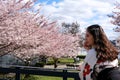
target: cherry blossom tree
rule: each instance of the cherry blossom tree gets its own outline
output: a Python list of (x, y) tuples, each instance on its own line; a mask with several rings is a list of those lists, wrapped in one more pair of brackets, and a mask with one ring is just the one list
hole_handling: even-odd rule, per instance
[[(46, 21), (44, 20), (43, 16), (38, 16), (37, 17), (38, 13), (34, 14), (27, 9), (30, 9), (33, 2), (29, 1), (25, 3), (22, 2), (25, 0), (0, 0), (0, 45), (1, 53), (0, 53), (1, 55), (7, 53), (14, 51), (14, 49), (16, 49), (20, 47), (24, 42), (23, 42), (25, 38), (29, 37), (30, 35), (35, 33), (37, 30), (44, 25), (45, 25)], [(38, 27), (39, 25), (40, 27)], [(8, 48), (9, 47), (11, 48)]]
[[(25, 49), (25, 45), (22, 47), (15, 51), (17, 52), (14, 53), (18, 53), (16, 55), (20, 56), (18, 57), (22, 56), (20, 57), (25, 59), (23, 60), (30, 59), (35, 55), (45, 55), (53, 58), (53, 59), (55, 63), (55, 67), (58, 59), (59, 58), (63, 56), (76, 56), (77, 54), (78, 49), (79, 45), (78, 42), (79, 38), (77, 36), (73, 36), (66, 34), (68, 35), (62, 34), (56, 29), (51, 28), (51, 30), (49, 29), (42, 29), (41, 27), (40, 33), (38, 30), (38, 33), (35, 33), (34, 36), (32, 35), (28, 38), (26, 38), (25, 43), (30, 44), (32, 44), (30, 48), (29, 45), (27, 50), (26, 51), (27, 45)], [(34, 53), (34, 55), (32, 54), (30, 53)], [(27, 42), (32, 42), (30, 43)], [(35, 44), (37, 45), (34, 45)], [(24, 49), (26, 50), (23, 50)], [(22, 50), (24, 51), (21, 51)]]
[[(34, 7), (34, 1), (30, 0), (26, 2), (24, 1), (26, 0), (0, 0), (0, 50), (1, 50), (0, 54), (1, 56), (10, 53), (8, 54), (13, 54), (17, 57), (21, 59), (29, 64), (31, 60), (33, 60), (37, 56), (44, 55), (53, 57), (53, 58), (55, 62), (56, 63), (57, 59), (63, 56), (73, 56), (77, 55), (79, 45), (78, 40), (79, 42), (79, 34), (77, 34), (74, 36), (70, 34), (62, 34), (60, 31), (59, 26), (58, 28), (56, 22), (50, 22), (45, 16), (41, 15), (40, 14), (40, 9), (39, 9), (35, 11), (33, 7)], [(56, 64), (54, 65), (56, 66)]]
[[(110, 22), (113, 24), (117, 26), (117, 27), (113, 29), (115, 32), (120, 32), (120, 3), (117, 2), (116, 5), (115, 10), (112, 15), (109, 16), (110, 18), (111, 16), (113, 20)], [(116, 39), (117, 43), (116, 46), (120, 46), (120, 42), (119, 44), (120, 40), (120, 36), (118, 34), (118, 38)]]
[(114, 10), (112, 15), (109, 15), (110, 18), (111, 16), (113, 20), (110, 22), (113, 24), (119, 26), (115, 28), (114, 31), (116, 32), (120, 32), (120, 3), (117, 2), (116, 4), (115, 11)]

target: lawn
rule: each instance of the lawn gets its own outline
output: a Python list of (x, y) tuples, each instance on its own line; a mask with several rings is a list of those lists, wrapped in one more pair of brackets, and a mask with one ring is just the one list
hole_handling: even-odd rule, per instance
[(60, 58), (58, 61), (61, 63), (74, 63), (74, 59), (72, 58)]
[[(58, 61), (59, 64), (65, 64), (70, 63), (74, 63), (74, 59), (72, 58), (59, 58)], [(52, 58), (48, 58), (48, 60), (47, 64), (50, 64), (54, 63), (54, 62)]]
[[(63, 79), (59, 77), (55, 77), (43, 76), (31, 75), (30, 77), (26, 79), (21, 79), (24, 80), (63, 80)], [(68, 78), (68, 80), (75, 80), (72, 78)]]
[[(33, 75), (29, 75), (31, 76), (25, 79), (23, 78), (23, 74), (21, 77), (21, 80), (64, 80), (60, 77), (55, 77), (43, 76)], [(75, 80), (72, 78), (68, 78), (68, 80)], [(0, 80), (1, 79), (4, 77), (0, 76)], [(13, 77), (12, 80), (14, 79)], [(10, 77), (9, 79), (11, 79)]]
[[(70, 63), (74, 63), (74, 59), (72, 58), (59, 58), (58, 60), (58, 64), (65, 64)], [(49, 65), (53, 65), (54, 64), (54, 60), (52, 58), (48, 58), (48, 60), (46, 64)]]

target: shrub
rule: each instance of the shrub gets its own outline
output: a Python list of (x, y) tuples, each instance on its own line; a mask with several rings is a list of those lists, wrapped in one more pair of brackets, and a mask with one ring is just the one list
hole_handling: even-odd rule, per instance
[(83, 59), (87, 56), (85, 55), (78, 55), (77, 58), (82, 59)]
[(50, 61), (45, 64), (47, 65), (53, 65), (54, 63), (54, 61)]
[(36, 63), (35, 66), (36, 67), (44, 67), (45, 63), (43, 62), (38, 62), (40, 63)]

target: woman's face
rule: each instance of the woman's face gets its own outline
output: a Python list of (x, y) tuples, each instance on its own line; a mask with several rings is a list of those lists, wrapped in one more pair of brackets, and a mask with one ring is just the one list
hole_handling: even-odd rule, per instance
[(92, 35), (87, 31), (86, 30), (85, 41), (87, 46), (93, 46), (94, 44), (94, 39)]

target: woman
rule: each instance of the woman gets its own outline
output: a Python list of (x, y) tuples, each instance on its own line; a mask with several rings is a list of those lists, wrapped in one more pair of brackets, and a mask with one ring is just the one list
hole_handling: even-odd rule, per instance
[[(117, 50), (111, 43), (108, 39), (103, 30), (101, 26), (97, 25), (92, 25), (88, 27), (86, 31), (86, 35), (85, 37), (86, 39), (84, 45), (85, 49), (87, 49), (88, 54), (87, 54), (83, 64), (82, 65), (80, 75), (80, 79), (83, 80), (120, 80), (120, 76), (114, 77), (116, 76), (112, 75), (113, 74), (114, 72), (117, 76), (118, 75), (118, 73), (117, 74), (116, 73), (116, 71), (112, 72), (113, 73), (108, 75), (110, 75), (112, 76), (107, 76), (109, 71), (113, 69), (113, 67), (115, 71), (115, 67), (118, 67), (118, 52)], [(102, 74), (105, 73), (105, 75)], [(120, 75), (120, 74), (119, 72), (119, 75)], [(107, 70), (108, 69), (110, 70)]]

